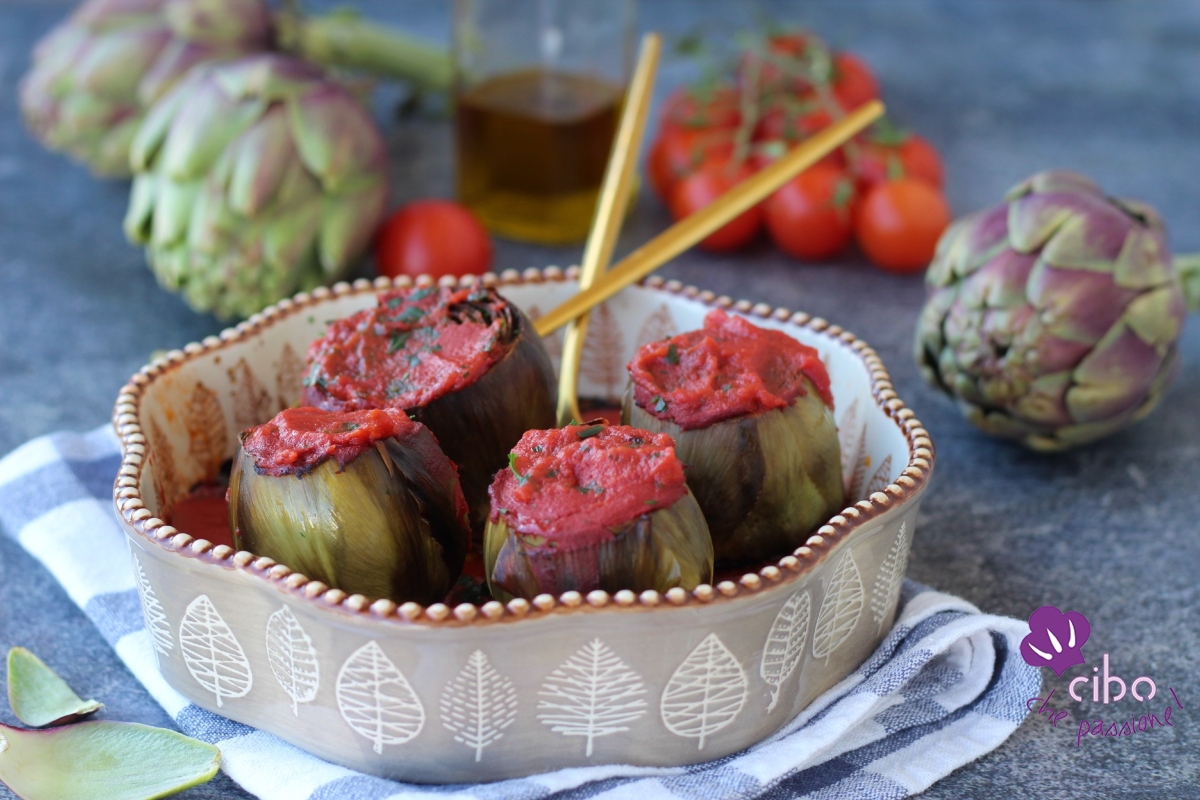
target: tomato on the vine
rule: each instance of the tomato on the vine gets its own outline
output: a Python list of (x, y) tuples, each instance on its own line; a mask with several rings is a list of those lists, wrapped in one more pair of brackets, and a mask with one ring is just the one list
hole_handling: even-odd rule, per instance
[(652, 145), (647, 164), (650, 182), (657, 195), (665, 202), (669, 202), (675, 184), (707, 163), (731, 158), (734, 146), (734, 139), (732, 131), (716, 129), (699, 129), (665, 128)]
[[(735, 165), (726, 160), (709, 163), (677, 183), (671, 193), (669, 207), (674, 219), (679, 220), (710, 204), (742, 180), (754, 173), (747, 164)], [(736, 250), (747, 244), (757, 236), (763, 225), (763, 210), (760, 204), (749, 209), (701, 241), (700, 246), (711, 251), (722, 252)]]
[(920, 179), (939, 189), (943, 186), (943, 169), (941, 159), (937, 151), (929, 141), (915, 134), (903, 134), (895, 138), (869, 139), (855, 143), (852, 169), (860, 185), (866, 188), (890, 179), (908, 177)]
[(855, 217), (855, 234), (860, 245), (870, 260), (887, 271), (902, 273), (921, 271), (931, 262), (939, 238), (951, 221), (950, 209), (940, 191), (924, 181), (914, 178), (903, 178), (878, 184), (868, 192)]
[(852, 53), (844, 51), (836, 54), (833, 58), (834, 74), (832, 88), (833, 93), (838, 100), (844, 111), (851, 111), (880, 96), (878, 84), (867, 63)]
[(827, 163), (818, 163), (796, 176), (769, 197), (764, 204), (765, 224), (770, 237), (780, 249), (798, 259), (814, 261), (826, 260), (840, 253), (850, 241), (852, 233), (852, 205), (854, 201), (854, 184), (844, 170)]
[(665, 101), (661, 115), (661, 130), (685, 129), (732, 130), (739, 126), (741, 119), (740, 98), (735, 88), (728, 85), (698, 87), (683, 87), (672, 92)]
[(379, 274), (390, 277), (427, 274), (434, 277), (484, 274), (489, 270), (492, 260), (492, 243), (485, 228), (470, 210), (458, 203), (445, 200), (420, 200), (401, 207), (386, 220), (380, 230), (375, 243), (376, 266)]

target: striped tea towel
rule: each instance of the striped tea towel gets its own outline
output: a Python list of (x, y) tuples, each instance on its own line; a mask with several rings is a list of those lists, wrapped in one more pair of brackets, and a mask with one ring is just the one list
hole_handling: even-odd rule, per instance
[(757, 798), (761, 796), (815, 798), (899, 798), (914, 794), (1001, 744), (1027, 715), (1026, 700), (1039, 694), (1041, 673), (1024, 663), (1017, 650), (1028, 625), (1015, 619), (985, 615), (969, 603), (909, 581), (904, 584), (896, 626), (860, 669), (823, 695), (785, 729), (747, 751), (708, 763), (670, 770), (615, 765), (578, 768), (484, 785), (418, 786), (380, 779), (329, 764), (265, 733), (197, 708), (166, 684), (159, 674), (143, 619), (124, 540), (111, 503), (111, 487), (119, 464), (118, 443), (108, 428), (81, 435), (57, 434), (33, 440), (0, 461), (0, 526), (47, 567), (183, 732), (221, 747), (223, 769), (250, 792), (267, 799), (356, 800), (423, 797), (537, 800), (544, 798)]

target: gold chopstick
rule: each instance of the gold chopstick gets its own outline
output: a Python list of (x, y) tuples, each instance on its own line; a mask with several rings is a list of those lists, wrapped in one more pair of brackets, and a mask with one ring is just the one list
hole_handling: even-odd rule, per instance
[[(598, 198), (595, 215), (582, 260), (579, 283), (581, 290), (589, 288), (605, 270), (610, 262), (629, 200), (632, 180), (646, 125), (661, 48), (661, 37), (653, 32), (643, 37), (635, 70), (632, 78)], [(558, 425), (563, 426), (573, 420), (582, 421), (582, 415), (578, 407), (577, 384), (583, 344), (588, 328), (588, 312), (571, 321), (565, 333), (559, 380), (557, 415)]]
[(714, 202), (678, 222), (628, 256), (592, 284), (537, 320), (534, 326), (539, 334), (545, 336), (616, 294), (625, 287), (645, 277), (772, 193), (797, 174), (812, 165), (883, 115), (885, 108), (880, 101), (871, 101), (811, 137), (771, 165), (736, 185)]

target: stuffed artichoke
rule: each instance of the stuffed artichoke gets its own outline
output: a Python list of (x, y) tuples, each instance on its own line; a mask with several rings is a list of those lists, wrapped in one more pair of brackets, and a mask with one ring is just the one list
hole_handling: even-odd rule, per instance
[(612, 426), (599, 422), (525, 433), (508, 458), (511, 464), (497, 475), (490, 488), (491, 510), (484, 541), (485, 571), (492, 596), (506, 600), (514, 596), (530, 598), (542, 593), (559, 594), (566, 591), (667, 590), (678, 586), (689, 590), (712, 578), (713, 546), (703, 514), (688, 489), (682, 465), (668, 436), (625, 426)]
[(751, 561), (788, 553), (802, 544), (812, 530), (844, 505), (839, 442), (833, 418), (829, 376), (816, 351), (779, 331), (765, 330), (719, 309), (708, 313), (703, 328), (642, 346), (628, 366), (631, 381), (622, 412), (623, 423), (672, 436), (679, 457), (687, 466), (687, 481), (708, 521), (718, 564)]
[(469, 540), (466, 505), (454, 464), (444, 455), (431, 431), (395, 408), (333, 413), (310, 407), (284, 410), (271, 421), (244, 433), (230, 478), (230, 521), (238, 547), (273, 559), (329, 586), (370, 597), (425, 603), (439, 602), (460, 575)]
[(507, 464), (508, 453), (526, 430), (554, 425), (556, 386), (549, 358), (529, 319), (492, 289), (477, 287), (461, 289), (425, 287), (381, 293), (377, 306), (330, 324), (325, 334), (310, 345), (304, 399), (307, 404), (331, 410), (401, 408), (429, 428), (458, 467), (476, 530), (482, 530), (488, 511), (487, 491), (493, 475)]

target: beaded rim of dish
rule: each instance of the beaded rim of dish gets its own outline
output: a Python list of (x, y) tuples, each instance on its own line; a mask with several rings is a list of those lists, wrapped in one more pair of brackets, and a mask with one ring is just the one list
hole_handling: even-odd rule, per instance
[(113, 413), (113, 425), (122, 443), (122, 462), (114, 486), (114, 503), (123, 520), (146, 539), (178, 555), (255, 575), (295, 598), (351, 614), (411, 623), (466, 624), (520, 619), (579, 610), (671, 607), (723, 602), (789, 583), (809, 571), (846, 537), (867, 522), (899, 506), (923, 490), (936, 457), (927, 431), (900, 399), (878, 354), (853, 334), (816, 316), (723, 296), (676, 281), (651, 276), (641, 284), (709, 305), (812, 330), (850, 348), (866, 366), (875, 402), (900, 429), (908, 445), (909, 461), (898, 477), (885, 488), (835, 514), (791, 554), (738, 579), (699, 585), (690, 592), (678, 587), (665, 591), (569, 591), (557, 597), (547, 594), (502, 603), (494, 600), (477, 606), (466, 602), (452, 607), (441, 602), (426, 606), (349, 594), (295, 572), (269, 558), (192, 537), (153, 515), (142, 500), (139, 485), (148, 445), (138, 418), (141, 394), (156, 379), (192, 359), (246, 340), (278, 321), (331, 298), (415, 286), (483, 285), (497, 287), (578, 279), (578, 268), (551, 267), (433, 280), (430, 276), (364, 279), (318, 288), (279, 302), (217, 335), (169, 352), (139, 370), (120, 391)]

